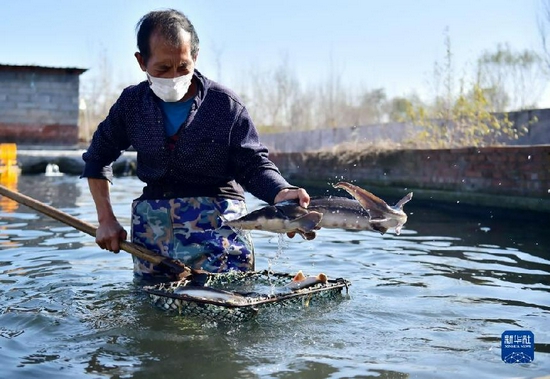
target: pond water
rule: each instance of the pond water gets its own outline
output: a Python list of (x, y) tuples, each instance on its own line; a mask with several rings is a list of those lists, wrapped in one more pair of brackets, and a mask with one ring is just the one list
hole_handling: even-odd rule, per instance
[[(332, 378), (535, 378), (550, 373), (550, 227), (548, 214), (468, 208), (458, 204), (445, 207), (414, 200), (405, 207), (410, 219), (401, 235), (323, 229), (313, 241), (286, 238), (281, 252), (276, 234), (254, 232), (258, 271), (270, 267), (275, 271), (294, 273), (301, 270), (309, 274), (325, 273), (330, 277), (344, 277), (352, 282), (348, 297), (325, 306), (298, 307), (262, 313), (254, 320), (240, 324), (204, 322), (166, 314), (154, 307), (133, 279), (130, 255), (125, 253), (113, 254), (100, 250), (90, 237), (25, 207), (2, 199), (0, 206), (0, 378), (18, 378)], [(23, 176), (18, 179), (17, 190), (91, 223), (96, 223), (95, 209), (85, 181), (74, 177)], [(527, 364), (505, 364), (501, 359), (501, 334), (507, 330), (531, 330), (536, 342), (535, 360)], [(130, 201), (140, 194), (141, 184), (136, 178), (117, 178), (111, 192), (116, 212), (123, 224), (129, 228)], [(260, 201), (249, 197), (249, 209), (260, 207)]]

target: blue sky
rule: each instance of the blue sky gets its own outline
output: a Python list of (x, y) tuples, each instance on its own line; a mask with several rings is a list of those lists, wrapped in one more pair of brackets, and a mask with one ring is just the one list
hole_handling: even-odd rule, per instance
[[(384, 87), (389, 96), (406, 95), (414, 91), (422, 95), (427, 93), (434, 62), (444, 57), (444, 30), (448, 28), (456, 65), (459, 70), (470, 68), (484, 50), (494, 50), (499, 43), (507, 43), (515, 50), (532, 49), (540, 51), (540, 39), (537, 26), (537, 14), (542, 8), (540, 0), (389, 0), (385, 1), (265, 0), (157, 1), (87, 0), (28, 0), (5, 2), (0, 13), (0, 64), (32, 64), (61, 67), (83, 67), (91, 70), (82, 76), (83, 81), (92, 80), (102, 51), (106, 53), (117, 81), (130, 84), (144, 78), (132, 54), (136, 51), (134, 26), (141, 16), (151, 10), (170, 7), (185, 12), (194, 24), (201, 40), (198, 67), (204, 74), (232, 86), (252, 68), (273, 69), (287, 56), (290, 67), (301, 79), (304, 84), (325, 81), (330, 73), (337, 73), (345, 84), (370, 89)], [(540, 106), (550, 106), (546, 93)]]

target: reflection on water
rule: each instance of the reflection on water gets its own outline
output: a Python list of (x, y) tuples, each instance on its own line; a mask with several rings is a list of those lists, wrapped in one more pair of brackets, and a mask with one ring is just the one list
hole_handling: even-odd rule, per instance
[[(344, 277), (352, 282), (349, 298), (323, 307), (296, 308), (262, 313), (256, 320), (240, 325), (225, 325), (169, 316), (150, 306), (145, 295), (133, 281), (130, 258), (126, 253), (112, 254), (97, 249), (92, 238), (24, 207), (0, 211), (0, 358), (2, 377), (111, 378), (237, 377), (242, 378), (408, 378), (536, 377), (550, 372), (550, 332), (548, 328), (550, 309), (550, 238), (546, 221), (537, 213), (514, 214), (495, 210), (436, 206), (413, 201), (405, 209), (411, 216), (401, 236), (322, 229), (314, 241), (286, 240), (283, 251), (278, 250), (278, 236), (259, 232), (254, 234), (259, 270), (271, 266), (275, 271), (317, 273), (324, 272), (331, 277)], [(17, 184), (19, 191), (93, 224), (96, 220), (95, 210), (85, 182), (73, 177), (22, 176)], [(526, 365), (504, 364), (500, 358), (500, 335), (506, 330), (532, 330), (536, 343), (535, 361)], [(120, 178), (112, 188), (114, 210), (129, 229), (130, 200), (138, 196), (141, 186), (135, 178)], [(258, 201), (250, 198), (250, 208), (258, 207)]]
[[(20, 169), (16, 166), (6, 166), (0, 164), (0, 184), (13, 191), (17, 191), (17, 185)], [(18, 206), (18, 203), (8, 198), (0, 196), (0, 211), (8, 212), (12, 212), (16, 210)]]

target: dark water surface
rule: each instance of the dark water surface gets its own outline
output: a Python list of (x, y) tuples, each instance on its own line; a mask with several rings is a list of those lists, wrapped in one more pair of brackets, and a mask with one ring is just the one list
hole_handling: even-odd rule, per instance
[[(0, 214), (0, 378), (10, 378), (348, 378), (535, 378), (550, 373), (550, 226), (548, 214), (505, 212), (486, 209), (463, 213), (460, 204), (444, 208), (413, 201), (405, 207), (410, 219), (401, 235), (322, 229), (315, 240), (287, 239), (282, 253), (278, 252), (278, 236), (260, 232), (254, 234), (259, 269), (271, 268), (280, 272), (326, 273), (330, 277), (344, 277), (352, 282), (349, 298), (328, 305), (266, 312), (241, 325), (216, 324), (167, 315), (152, 306), (133, 280), (130, 255), (123, 253), (116, 255), (99, 250), (92, 238), (26, 208), (2, 200)], [(20, 176), (17, 190), (91, 223), (96, 223), (95, 210), (85, 182), (74, 177)], [(535, 362), (527, 364), (506, 364), (501, 361), (500, 339), (504, 330), (531, 330), (536, 340)], [(136, 178), (118, 178), (111, 190), (116, 213), (129, 230), (130, 201), (139, 195), (141, 185)], [(249, 207), (255, 209), (260, 203), (251, 197)]]

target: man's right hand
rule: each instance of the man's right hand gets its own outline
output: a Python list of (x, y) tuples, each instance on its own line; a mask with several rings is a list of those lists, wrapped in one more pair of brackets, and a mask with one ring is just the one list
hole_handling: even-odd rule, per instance
[(120, 251), (120, 241), (125, 241), (127, 237), (127, 232), (116, 219), (100, 223), (96, 233), (96, 242), (101, 249), (105, 249), (117, 253)]
[(99, 226), (96, 232), (96, 242), (100, 248), (112, 251), (116, 253), (120, 252), (120, 241), (124, 241), (127, 237), (127, 233), (117, 220), (114, 214), (110, 200), (109, 187), (109, 183), (106, 179), (88, 178), (88, 183), (96, 208), (98, 216)]

